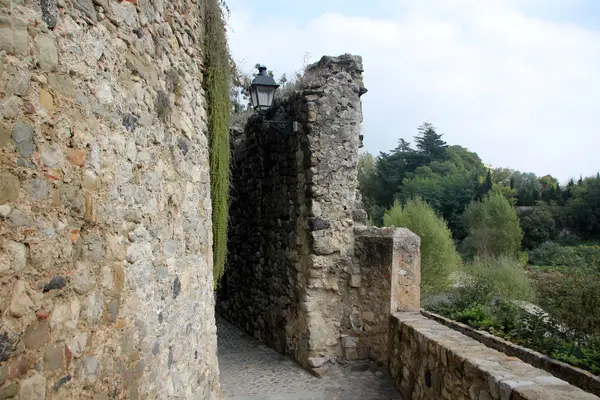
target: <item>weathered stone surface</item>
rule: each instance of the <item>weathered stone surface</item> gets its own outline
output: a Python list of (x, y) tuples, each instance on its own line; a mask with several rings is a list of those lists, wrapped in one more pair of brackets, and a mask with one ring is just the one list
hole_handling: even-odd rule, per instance
[(75, 8), (83, 12), (86, 17), (95, 22), (97, 19), (96, 11), (93, 5), (92, 0), (74, 0), (73, 4), (74, 4)]
[[(285, 123), (278, 129), (263, 123), (261, 115), (249, 118), (244, 132), (232, 132), (233, 163), (230, 219), (228, 269), (216, 306), (230, 320), (279, 351), (289, 354), (314, 373), (325, 372), (328, 368), (312, 367), (309, 360), (317, 356), (350, 357), (354, 359), (368, 356), (369, 350), (366, 344), (345, 352), (341, 347), (340, 338), (362, 328), (359, 312), (351, 313), (353, 308), (361, 308), (364, 302), (358, 289), (364, 286), (359, 263), (355, 256), (355, 243), (353, 214), (357, 201), (357, 172), (361, 111), (362, 65), (360, 57), (346, 55), (338, 57), (326, 57), (309, 67), (302, 81), (290, 96), (279, 100), (271, 118)], [(372, 296), (386, 296), (389, 312), (389, 282), (387, 291), (379, 291)], [(299, 129), (294, 131), (292, 121), (299, 123)]]
[(30, 71), (23, 69), (22, 71), (21, 69), (16, 71), (10, 82), (10, 89), (13, 95), (23, 96), (27, 95), (30, 85)]
[(12, 398), (16, 397), (19, 392), (19, 384), (16, 382), (12, 382), (5, 385), (7, 386), (0, 387), (0, 399), (12, 399)]
[(5, 203), (14, 201), (18, 200), (20, 191), (20, 180), (13, 174), (7, 171), (0, 171), (0, 203)]
[[(519, 360), (505, 355), (421, 315), (417, 312), (395, 313), (391, 319), (391, 327), (390, 372), (396, 381), (403, 398), (420, 399), (439, 399), (452, 400), (460, 398), (471, 399), (520, 399), (524, 400), (569, 399), (591, 400), (598, 398)], [(444, 364), (442, 354), (447, 359)]]
[(19, 400), (38, 400), (46, 398), (46, 379), (41, 375), (36, 372), (30, 377), (20, 382), (19, 396)]
[(46, 34), (41, 34), (36, 37), (35, 44), (35, 51), (36, 57), (41, 69), (45, 71), (51, 71), (55, 70), (58, 65), (59, 60), (58, 57), (58, 51), (55, 39), (51, 36)]
[(27, 329), (24, 334), (23, 339), (24, 344), (27, 348), (35, 350), (40, 348), (44, 346), (47, 342), (49, 338), (50, 329), (50, 324), (48, 320), (43, 320), (32, 323)]
[(82, 356), (85, 350), (88, 339), (88, 333), (81, 333), (74, 337), (70, 342), (68, 346), (72, 353), (73, 357), (78, 358)]
[[(205, 22), (199, 2), (152, 0), (144, 1), (74, 0), (0, 1), (0, 147), (3, 157), (0, 167), (0, 267), (2, 322), (0, 326), (0, 364), (12, 367), (0, 388), (12, 397), (41, 399), (45, 397), (72, 400), (84, 398), (219, 398), (219, 376), (216, 352), (212, 265), (212, 235), (206, 102), (202, 81), (203, 62), (197, 37), (184, 48), (186, 37), (197, 36)], [(179, 71), (186, 83), (171, 108), (179, 115), (180, 127), (157, 117), (154, 102), (171, 69)], [(156, 340), (174, 350), (169, 363), (166, 350), (150, 363), (152, 346)], [(131, 332), (127, 354), (118, 354), (124, 333)], [(162, 250), (165, 239), (177, 245), (166, 258)], [(180, 129), (187, 150), (184, 157), (178, 143)], [(184, 352), (181, 343), (194, 350)], [(48, 387), (47, 396), (39, 391)]]
[(95, 275), (91, 269), (87, 264), (83, 263), (79, 263), (77, 267), (72, 276), (72, 280), (73, 288), (77, 294), (84, 294), (88, 293), (91, 289), (95, 287), (96, 283)]
[(2, 15), (0, 18), (0, 50), (6, 51), (10, 54), (25, 56), (29, 53), (29, 35), (27, 29), (27, 23), (22, 19), (11, 16), (6, 16)]
[(96, 359), (92, 357), (86, 356), (82, 360), (78, 368), (78, 376), (82, 381), (85, 388), (89, 388), (95, 385), (99, 377), (100, 373), (100, 364)]
[(59, 13), (56, 0), (40, 0), (40, 4), (42, 11), (42, 19), (50, 29), (54, 29), (57, 23), (59, 17)]
[(120, 25), (126, 26), (132, 29), (136, 29), (140, 27), (140, 24), (137, 11), (135, 5), (130, 2), (114, 2), (114, 1), (110, 3), (111, 10), (114, 20)]
[(20, 377), (25, 374), (26, 374), (29, 369), (31, 365), (30, 360), (25, 355), (21, 354), (15, 359), (9, 361), (7, 365), (8, 379), (13, 380)]
[(44, 370), (54, 371), (62, 367), (64, 359), (64, 348), (60, 345), (54, 344), (50, 344), (46, 346), (44, 354)]
[(26, 158), (30, 156), (34, 152), (35, 148), (33, 137), (35, 132), (32, 126), (24, 123), (17, 123), (14, 127), (12, 133), (12, 137), (16, 145), (18, 151), (21, 156)]
[(52, 278), (44, 285), (43, 290), (43, 292), (47, 292), (53, 290), (61, 289), (65, 287), (67, 285), (67, 281), (64, 277), (60, 276), (56, 276)]
[(14, 284), (9, 309), (9, 314), (15, 318), (19, 318), (38, 309), (42, 297), (41, 293), (36, 292), (30, 287), (28, 283), (22, 280), (17, 280)]
[(47, 91), (43, 89), (39, 89), (38, 94), (38, 101), (42, 107), (46, 109), (49, 113), (53, 113), (55, 110), (54, 99), (52, 95)]
[(83, 314), (87, 320), (91, 324), (95, 324), (99, 322), (102, 315), (103, 310), (104, 306), (102, 294), (98, 291), (92, 291), (87, 297), (84, 303), (84, 310)]

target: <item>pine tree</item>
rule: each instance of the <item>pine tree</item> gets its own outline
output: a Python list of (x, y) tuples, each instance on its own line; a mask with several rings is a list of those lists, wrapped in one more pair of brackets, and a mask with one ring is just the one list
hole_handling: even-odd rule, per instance
[(423, 164), (425, 165), (434, 161), (442, 161), (447, 159), (447, 151), (448, 145), (442, 138), (443, 134), (438, 134), (431, 123), (423, 123), (418, 129), (419, 135), (415, 136), (415, 141), (417, 149), (423, 159)]
[(484, 183), (479, 186), (478, 200), (480, 200), (484, 198), (492, 189), (493, 184), (492, 179), (491, 170), (489, 169), (485, 180)]

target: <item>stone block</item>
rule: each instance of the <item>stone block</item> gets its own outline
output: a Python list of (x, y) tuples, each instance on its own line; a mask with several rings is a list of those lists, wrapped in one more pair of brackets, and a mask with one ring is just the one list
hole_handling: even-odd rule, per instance
[(35, 53), (36, 57), (41, 69), (48, 72), (54, 71), (57, 68), (59, 60), (58, 51), (55, 38), (50, 35), (46, 34), (40, 34), (36, 36), (35, 43)]
[(44, 354), (44, 370), (53, 371), (59, 369), (63, 366), (64, 358), (64, 349), (62, 345), (58, 344), (47, 344)]
[(50, 337), (50, 325), (48, 320), (41, 320), (33, 323), (27, 328), (23, 336), (23, 341), (26, 347), (30, 349), (35, 350), (40, 348), (44, 346), (48, 341)]
[(19, 400), (38, 400), (46, 398), (46, 380), (43, 376), (36, 372), (30, 377), (20, 382), (19, 396)]
[(323, 366), (324, 363), (325, 365), (326, 359), (325, 357), (311, 357), (307, 359), (311, 367), (316, 368)]
[(24, 56), (29, 53), (29, 35), (27, 29), (27, 23), (23, 20), (9, 16), (0, 16), (0, 50), (5, 51), (10, 54)]

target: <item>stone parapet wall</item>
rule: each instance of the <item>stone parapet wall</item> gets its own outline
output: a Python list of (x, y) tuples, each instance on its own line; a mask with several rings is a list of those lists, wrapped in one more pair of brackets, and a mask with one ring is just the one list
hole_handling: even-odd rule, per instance
[(445, 399), (452, 400), (460, 398), (486, 400), (536, 400), (567, 399), (590, 400), (599, 398), (520, 360), (485, 346), (479, 342), (423, 316), (419, 312), (395, 313), (391, 318), (390, 337), (390, 373), (395, 380), (402, 396), (407, 399)]
[(600, 377), (582, 369), (573, 366), (561, 361), (556, 360), (546, 355), (513, 343), (493, 335), (488, 332), (475, 329), (469, 326), (449, 319), (433, 313), (421, 309), (421, 314), (468, 336), (482, 343), (488, 347), (495, 349), (510, 356), (516, 357), (536, 367), (544, 370), (559, 378), (564, 380), (584, 390), (594, 394), (600, 397)]
[(213, 290), (211, 211), (205, 103), (202, 85), (201, 20), (199, 5), (195, 0), (124, 0), (0, 0), (0, 398), (36, 399), (182, 398), (215, 399), (219, 394)]
[(390, 314), (399, 311), (415, 311), (420, 309), (420, 238), (405, 228), (396, 229), (392, 228), (359, 227), (355, 228), (357, 266), (350, 280), (350, 286), (357, 289), (350, 292), (349, 301), (356, 306), (357, 313), (353, 314), (353, 327), (359, 327), (348, 336), (356, 343), (354, 348), (344, 348), (346, 360), (354, 359), (367, 358), (380, 362), (384, 365), (388, 365), (389, 351), (389, 341), (388, 334)]

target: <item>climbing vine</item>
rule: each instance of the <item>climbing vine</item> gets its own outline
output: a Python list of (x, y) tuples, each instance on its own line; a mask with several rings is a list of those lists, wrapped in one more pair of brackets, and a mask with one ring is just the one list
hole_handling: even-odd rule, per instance
[(203, 44), (205, 72), (204, 83), (208, 106), (208, 115), (211, 191), (212, 209), (214, 284), (216, 288), (222, 275), (223, 276), (227, 254), (227, 242), (230, 148), (229, 138), (231, 105), (230, 92), (233, 66), (227, 42), (223, 9), (228, 10), (221, 0), (203, 0), (204, 17)]

